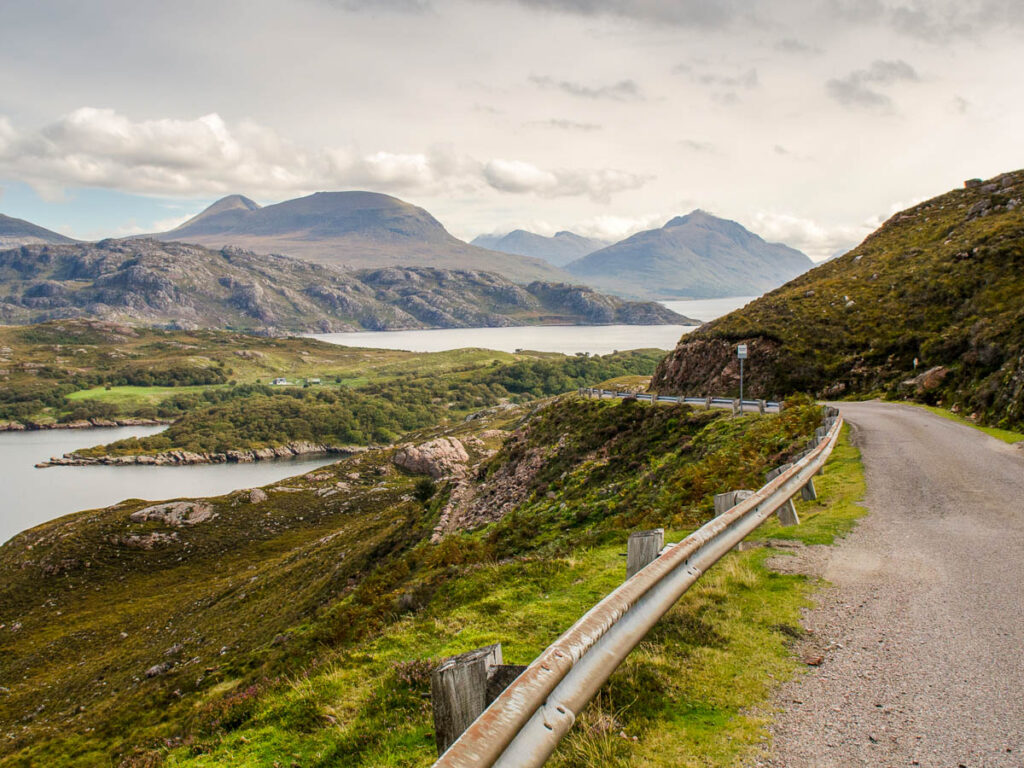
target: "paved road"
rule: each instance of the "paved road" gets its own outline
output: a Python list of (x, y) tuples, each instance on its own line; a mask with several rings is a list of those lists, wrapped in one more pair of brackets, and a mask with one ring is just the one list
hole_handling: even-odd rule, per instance
[(807, 616), (807, 626), (827, 649), (823, 664), (782, 689), (778, 702), (784, 709), (774, 729), (774, 752), (767, 765), (786, 767), (909, 766), (987, 768), (1024, 766), (1024, 451), (918, 408), (877, 403), (839, 404), (863, 454), (868, 488), (866, 503), (870, 513), (841, 545), (819, 553), (818, 571), (836, 587), (825, 591), (821, 605)]

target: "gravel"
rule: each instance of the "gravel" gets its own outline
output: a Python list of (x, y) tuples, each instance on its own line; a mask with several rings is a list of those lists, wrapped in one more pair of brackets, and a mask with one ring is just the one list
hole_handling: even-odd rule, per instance
[(809, 634), (800, 651), (809, 671), (781, 688), (774, 704), (781, 709), (773, 728), (773, 744), (758, 765), (777, 767), (917, 766), (991, 768), (1024, 766), (1024, 452), (970, 428), (913, 407), (874, 402), (839, 404), (864, 459), (868, 491), (865, 501), (870, 513), (836, 548), (809, 547), (785, 559), (830, 582), (804, 620)]

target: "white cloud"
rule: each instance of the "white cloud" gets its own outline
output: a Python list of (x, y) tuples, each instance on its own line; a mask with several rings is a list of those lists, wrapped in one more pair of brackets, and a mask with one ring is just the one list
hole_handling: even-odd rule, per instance
[(519, 194), (530, 192), (549, 197), (581, 196), (606, 203), (616, 192), (639, 188), (650, 178), (611, 169), (544, 169), (523, 161), (498, 159), (481, 162), (443, 145), (418, 153), (379, 151), (364, 154), (353, 147), (306, 149), (280, 136), (275, 131), (247, 120), (230, 126), (216, 113), (189, 120), (164, 119), (135, 121), (113, 110), (82, 107), (35, 132), (17, 132), (7, 119), (0, 117), (0, 174), (29, 183), (46, 199), (60, 199), (66, 187), (110, 188), (135, 193), (190, 197), (240, 192), (264, 198), (303, 194), (317, 190), (362, 187), (398, 193), (479, 190), (488, 187), (499, 192)]
[(571, 231), (584, 236), (615, 242), (642, 231), (663, 226), (668, 217), (660, 213), (652, 213), (633, 217), (608, 215), (597, 216), (582, 220), (570, 227)]
[(780, 242), (802, 251), (815, 261), (822, 261), (841, 251), (847, 250), (857, 245), (878, 226), (878, 221), (868, 221), (856, 226), (826, 226), (812, 219), (786, 213), (761, 211), (755, 214), (750, 222), (746, 224), (750, 230), (756, 233), (769, 242)]
[(526, 162), (514, 160), (493, 159), (483, 165), (483, 175), (489, 185), (498, 190), (517, 194), (534, 193), (545, 197), (586, 196), (598, 202), (607, 202), (614, 193), (635, 189), (644, 185), (651, 178), (613, 169), (605, 169), (589, 171), (569, 170), (544, 170)]

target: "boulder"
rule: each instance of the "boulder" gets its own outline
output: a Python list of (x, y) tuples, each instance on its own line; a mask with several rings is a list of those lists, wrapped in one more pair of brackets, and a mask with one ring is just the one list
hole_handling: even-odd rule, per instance
[(249, 491), (249, 502), (254, 504), (263, 502), (268, 499), (267, 493), (261, 489), (257, 488)]
[(936, 389), (940, 386), (942, 382), (951, 371), (943, 366), (935, 366), (913, 378), (902, 381), (901, 386), (908, 388), (913, 388), (918, 394)]
[(154, 505), (138, 510), (129, 516), (130, 522), (158, 522), (175, 527), (195, 525), (212, 519), (215, 515), (212, 505), (197, 501), (177, 501)]
[(460, 476), (464, 474), (469, 457), (462, 443), (457, 438), (443, 437), (416, 446), (406, 445), (397, 450), (393, 457), (393, 464), (415, 474), (427, 474), (435, 480), (448, 476)]

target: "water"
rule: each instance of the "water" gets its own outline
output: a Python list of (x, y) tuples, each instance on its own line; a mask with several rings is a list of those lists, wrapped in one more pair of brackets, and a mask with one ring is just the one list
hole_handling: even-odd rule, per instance
[[(337, 460), (326, 456), (240, 464), (197, 465), (181, 467), (98, 466), (37, 469), (32, 466), (40, 460), (81, 448), (134, 436), (153, 434), (161, 427), (88, 430), (48, 430), (18, 433), (0, 433), (0, 543), (27, 528), (73, 511), (107, 506), (127, 498), (159, 499), (219, 495), (235, 489), (265, 485)], [(313, 338), (348, 346), (435, 352), (471, 346), (512, 352), (521, 349), (575, 354), (579, 352), (606, 354), (618, 350), (649, 348), (672, 349), (681, 336), (695, 329), (689, 326), (667, 325), (652, 326), (612, 325), (608, 326), (541, 326), (320, 334)], [(706, 322), (746, 304), (753, 297), (662, 302), (672, 310)]]
[(141, 437), (159, 432), (163, 427), (128, 427), (90, 430), (48, 430), (0, 433), (0, 544), (25, 529), (71, 512), (108, 506), (127, 498), (154, 500), (182, 497), (216, 496), (240, 488), (261, 486), (337, 461), (338, 457), (315, 456), (247, 463), (180, 466), (97, 466), (34, 468), (35, 462), (77, 449), (135, 436)]
[(758, 297), (754, 296), (733, 297), (677, 301), (666, 301), (660, 302), (669, 309), (686, 316), (706, 322), (716, 319), (734, 310), (744, 306)]
[[(437, 352), (468, 347), (473, 347), (513, 352), (521, 349), (569, 354), (582, 353), (607, 354), (615, 351), (642, 348), (673, 349), (682, 335), (694, 330), (695, 326), (665, 325), (646, 326), (628, 325), (605, 325), (601, 326), (543, 326), (363, 332), (317, 334), (312, 337), (326, 342), (345, 346), (405, 350), (416, 352)], [(685, 316), (706, 322), (744, 305), (755, 297), (732, 297), (723, 299), (661, 302), (667, 307)]]

